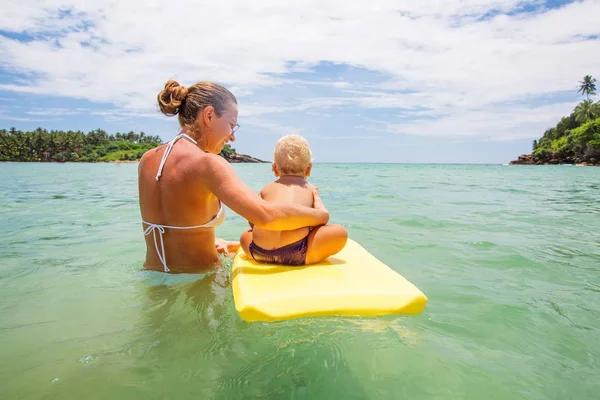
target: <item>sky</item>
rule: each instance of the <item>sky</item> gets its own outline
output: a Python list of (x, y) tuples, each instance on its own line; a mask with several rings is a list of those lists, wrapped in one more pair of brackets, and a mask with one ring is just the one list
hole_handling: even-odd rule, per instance
[(572, 1), (508, 0), (379, 0), (359, 1), (329, 0), (288, 2), (279, 0), (164, 1), (98, 0), (3, 0), (0, 10), (0, 128), (83, 130), (103, 129), (110, 133), (140, 131), (168, 140), (179, 132), (178, 119), (161, 115), (155, 97), (170, 78), (185, 86), (204, 80), (217, 82), (229, 88), (239, 100), (239, 125), (235, 150), (270, 161), (277, 138), (294, 132), (308, 138), (316, 162), (479, 163), (506, 163), (531, 150), (531, 143), (571, 111), (582, 98), (576, 88), (584, 75), (600, 76), (600, 0)]

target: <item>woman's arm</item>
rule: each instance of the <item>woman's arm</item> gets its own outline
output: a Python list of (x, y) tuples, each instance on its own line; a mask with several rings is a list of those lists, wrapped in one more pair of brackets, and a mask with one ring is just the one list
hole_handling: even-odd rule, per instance
[(208, 187), (217, 197), (221, 201), (235, 212), (258, 227), (270, 230), (292, 230), (304, 227), (323, 225), (329, 221), (329, 213), (324, 209), (317, 209), (286, 203), (268, 202), (259, 197), (245, 184), (239, 178), (229, 163), (221, 157), (216, 155), (207, 157), (206, 168), (204, 176)]

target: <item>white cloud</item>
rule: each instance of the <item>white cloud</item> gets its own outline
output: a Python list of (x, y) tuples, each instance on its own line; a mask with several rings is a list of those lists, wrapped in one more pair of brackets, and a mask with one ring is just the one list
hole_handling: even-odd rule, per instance
[[(576, 79), (600, 69), (600, 40), (584, 40), (587, 36), (600, 35), (600, 0), (577, 1), (561, 8), (525, 14), (503, 14), (527, 5), (540, 5), (538, 0), (474, 0), (416, 1), (372, 0), (367, 3), (329, 0), (292, 3), (276, 0), (251, 2), (243, 1), (203, 2), (185, 0), (174, 4), (156, 1), (96, 1), (12, 0), (3, 3), (0, 29), (30, 36), (31, 40), (21, 41), (0, 36), (0, 67), (20, 75), (19, 81), (0, 85), (0, 90), (64, 96), (111, 104), (124, 109), (120, 115), (108, 110), (115, 119), (130, 116), (161, 116), (156, 112), (155, 96), (167, 79), (174, 78), (185, 84), (206, 78), (229, 85), (240, 98), (240, 114), (251, 124), (278, 131), (291, 129), (258, 117), (273, 113), (294, 113), (351, 105), (370, 109), (389, 108), (413, 117), (433, 116), (438, 119), (413, 121), (392, 130), (413, 134), (463, 135), (484, 136), (513, 129), (516, 135), (539, 135), (541, 129), (564, 114), (565, 104), (538, 107), (532, 117), (530, 107), (500, 107), (504, 103), (565, 91), (575, 91)], [(324, 60), (335, 65), (355, 66), (379, 74), (379, 81), (333, 77), (322, 80), (315, 76), (303, 80), (286, 75), (293, 72), (309, 72)], [(329, 97), (320, 92), (283, 102), (275, 100), (280, 91), (292, 91), (299, 85), (328, 91)], [(269, 97), (253, 97), (268, 90)], [(488, 14), (497, 15), (490, 19), (481, 19)], [(521, 128), (513, 124), (521, 120)]]
[(58, 116), (79, 115), (89, 110), (83, 109), (77, 109), (55, 108), (49, 108), (45, 109), (35, 108), (31, 110), (24, 113), (31, 115), (46, 116)]
[(277, 123), (269, 120), (253, 117), (250, 117), (244, 120), (244, 125), (252, 126), (259, 128), (265, 133), (272, 134), (276, 134), (281, 136), (292, 133), (299, 134), (304, 130), (298, 127), (282, 124)]
[(279, 105), (275, 106), (255, 104), (244, 104), (240, 107), (239, 116), (244, 117), (276, 113), (293, 112), (304, 112), (313, 109), (324, 109), (332, 107), (347, 105), (355, 103), (355, 99), (348, 97), (329, 97), (327, 98), (307, 98), (294, 100), (296, 104), (291, 104), (283, 102)]
[[(320, 135), (306, 135), (304, 136), (308, 139), (315, 140), (324, 140), (328, 141), (333, 140), (335, 141), (340, 140), (362, 140), (366, 139), (364, 135), (343, 135), (339, 136), (339, 135), (334, 136)], [(369, 139), (379, 139), (383, 137), (383, 136), (376, 135), (374, 136), (369, 136)]]
[(391, 132), (401, 134), (451, 136), (457, 137), (474, 136), (496, 141), (523, 139), (534, 137), (539, 137), (544, 130), (553, 126), (558, 122), (556, 116), (563, 116), (571, 113), (575, 105), (574, 103), (560, 103), (551, 105), (536, 107), (521, 106), (505, 107), (492, 107), (487, 109), (458, 112), (443, 118), (437, 119), (417, 120), (401, 125), (390, 125), (387, 129)]
[(95, 110), (87, 108), (38, 108), (36, 107), (24, 113), (28, 115), (60, 117), (61, 116), (88, 115), (97, 116), (101, 116), (108, 120), (113, 121), (122, 120), (130, 118), (148, 118), (163, 119), (167, 118), (158, 113), (143, 112), (132, 110), (111, 109), (99, 110)]
[(4, 110), (0, 110), (0, 120), (5, 121), (29, 122), (48, 121), (49, 119), (32, 118), (28, 117), (23, 117), (9, 113), (9, 112)]

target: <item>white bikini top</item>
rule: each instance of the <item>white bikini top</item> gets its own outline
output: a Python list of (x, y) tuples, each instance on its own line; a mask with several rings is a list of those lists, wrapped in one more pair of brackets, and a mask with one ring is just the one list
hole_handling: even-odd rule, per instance
[[(166, 257), (164, 248), (163, 235), (165, 233), (165, 229), (178, 229), (180, 230), (202, 228), (211, 228), (222, 224), (225, 218), (225, 210), (222, 203), (219, 200), (220, 207), (216, 216), (210, 221), (202, 225), (190, 226), (172, 226), (150, 223), (145, 221), (141, 221), (148, 227), (144, 230), (144, 235), (148, 236), (152, 233), (157, 254), (164, 268), (164, 272), (170, 272), (166, 262)], [(195, 140), (186, 134), (183, 133), (178, 135), (168, 143), (167, 148), (164, 153), (155, 179), (158, 181), (162, 173), (166, 160), (174, 145), (179, 139), (183, 138), (195, 144), (198, 144)], [(159, 246), (156, 233), (158, 230), (158, 234), (160, 243), (160, 248)]]

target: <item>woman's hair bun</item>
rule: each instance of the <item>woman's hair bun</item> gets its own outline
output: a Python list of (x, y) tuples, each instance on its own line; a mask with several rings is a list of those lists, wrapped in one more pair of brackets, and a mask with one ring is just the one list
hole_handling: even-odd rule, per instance
[(189, 90), (174, 80), (170, 80), (165, 83), (164, 89), (160, 91), (157, 97), (159, 107), (162, 113), (168, 116), (173, 116), (178, 113), (182, 104), (185, 100)]

